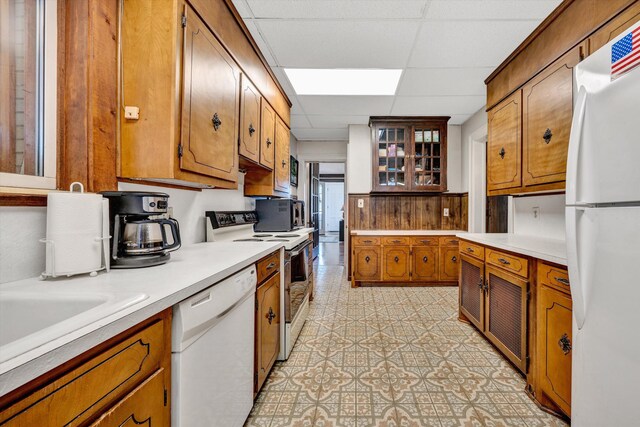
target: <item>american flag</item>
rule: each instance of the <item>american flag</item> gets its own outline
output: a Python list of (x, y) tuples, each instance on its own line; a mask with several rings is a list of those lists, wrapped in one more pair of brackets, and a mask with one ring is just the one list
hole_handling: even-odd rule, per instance
[(611, 76), (612, 80), (631, 70), (640, 64), (640, 25), (633, 29), (621, 39), (612, 45), (611, 56)]

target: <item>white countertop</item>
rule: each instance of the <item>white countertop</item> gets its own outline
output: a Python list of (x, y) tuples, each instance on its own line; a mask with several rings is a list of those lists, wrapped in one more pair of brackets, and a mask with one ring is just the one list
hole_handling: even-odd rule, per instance
[(466, 231), (460, 230), (351, 230), (350, 234), (354, 235), (371, 236), (381, 235), (383, 236), (387, 235), (402, 236), (427, 236), (432, 235), (436, 236), (445, 235), (457, 235), (467, 233)]
[(565, 266), (567, 265), (565, 240), (545, 238), (507, 233), (467, 233), (463, 234), (457, 234), (457, 237), (470, 241), (497, 248), (517, 253), (550, 262)]
[(143, 301), (94, 322), (77, 326), (76, 330), (51, 340), (0, 364), (0, 396), (13, 390), (150, 317), (237, 272), (276, 250), (283, 247), (283, 242), (212, 242), (186, 246), (171, 254), (171, 260), (166, 264), (149, 268), (111, 270), (110, 274), (102, 272), (96, 278), (85, 275), (62, 279), (42, 281), (35, 278), (2, 284), (0, 290), (50, 293), (55, 292), (68, 293), (94, 291), (98, 293), (143, 293), (149, 296)]

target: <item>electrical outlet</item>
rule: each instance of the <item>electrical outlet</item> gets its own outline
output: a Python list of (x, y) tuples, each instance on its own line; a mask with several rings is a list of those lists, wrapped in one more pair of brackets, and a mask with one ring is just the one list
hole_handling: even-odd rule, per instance
[(135, 106), (125, 106), (125, 107), (124, 111), (125, 119), (132, 120), (138, 120), (139, 118), (139, 108)]
[(539, 220), (540, 216), (540, 208), (538, 207), (533, 207), (532, 209), (533, 217), (534, 219)]
[(445, 217), (449, 217), (449, 208), (444, 208), (443, 215)]
[(357, 204), (358, 208), (364, 208), (364, 199), (358, 199)]

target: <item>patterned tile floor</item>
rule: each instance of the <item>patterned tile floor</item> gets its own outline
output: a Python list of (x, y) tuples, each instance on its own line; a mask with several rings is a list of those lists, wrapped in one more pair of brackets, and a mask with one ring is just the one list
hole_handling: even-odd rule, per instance
[(472, 327), (457, 321), (457, 287), (421, 288), (350, 288), (342, 266), (316, 266), (316, 296), (308, 319), (289, 359), (276, 364), (257, 399), (245, 426), (299, 427), (310, 426), (328, 427), (349, 426), (413, 427), (428, 426), (446, 427), (459, 426), (523, 427), (566, 426), (562, 421), (539, 410), (523, 391), (526, 382)]

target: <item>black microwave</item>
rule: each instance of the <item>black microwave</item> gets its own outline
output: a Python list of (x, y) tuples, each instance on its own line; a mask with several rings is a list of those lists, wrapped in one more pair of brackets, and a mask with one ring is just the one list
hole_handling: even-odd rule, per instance
[(284, 232), (294, 230), (294, 229), (304, 227), (304, 202), (291, 199), (258, 199), (256, 202), (256, 210), (258, 221), (254, 227), (254, 231), (265, 232)]

